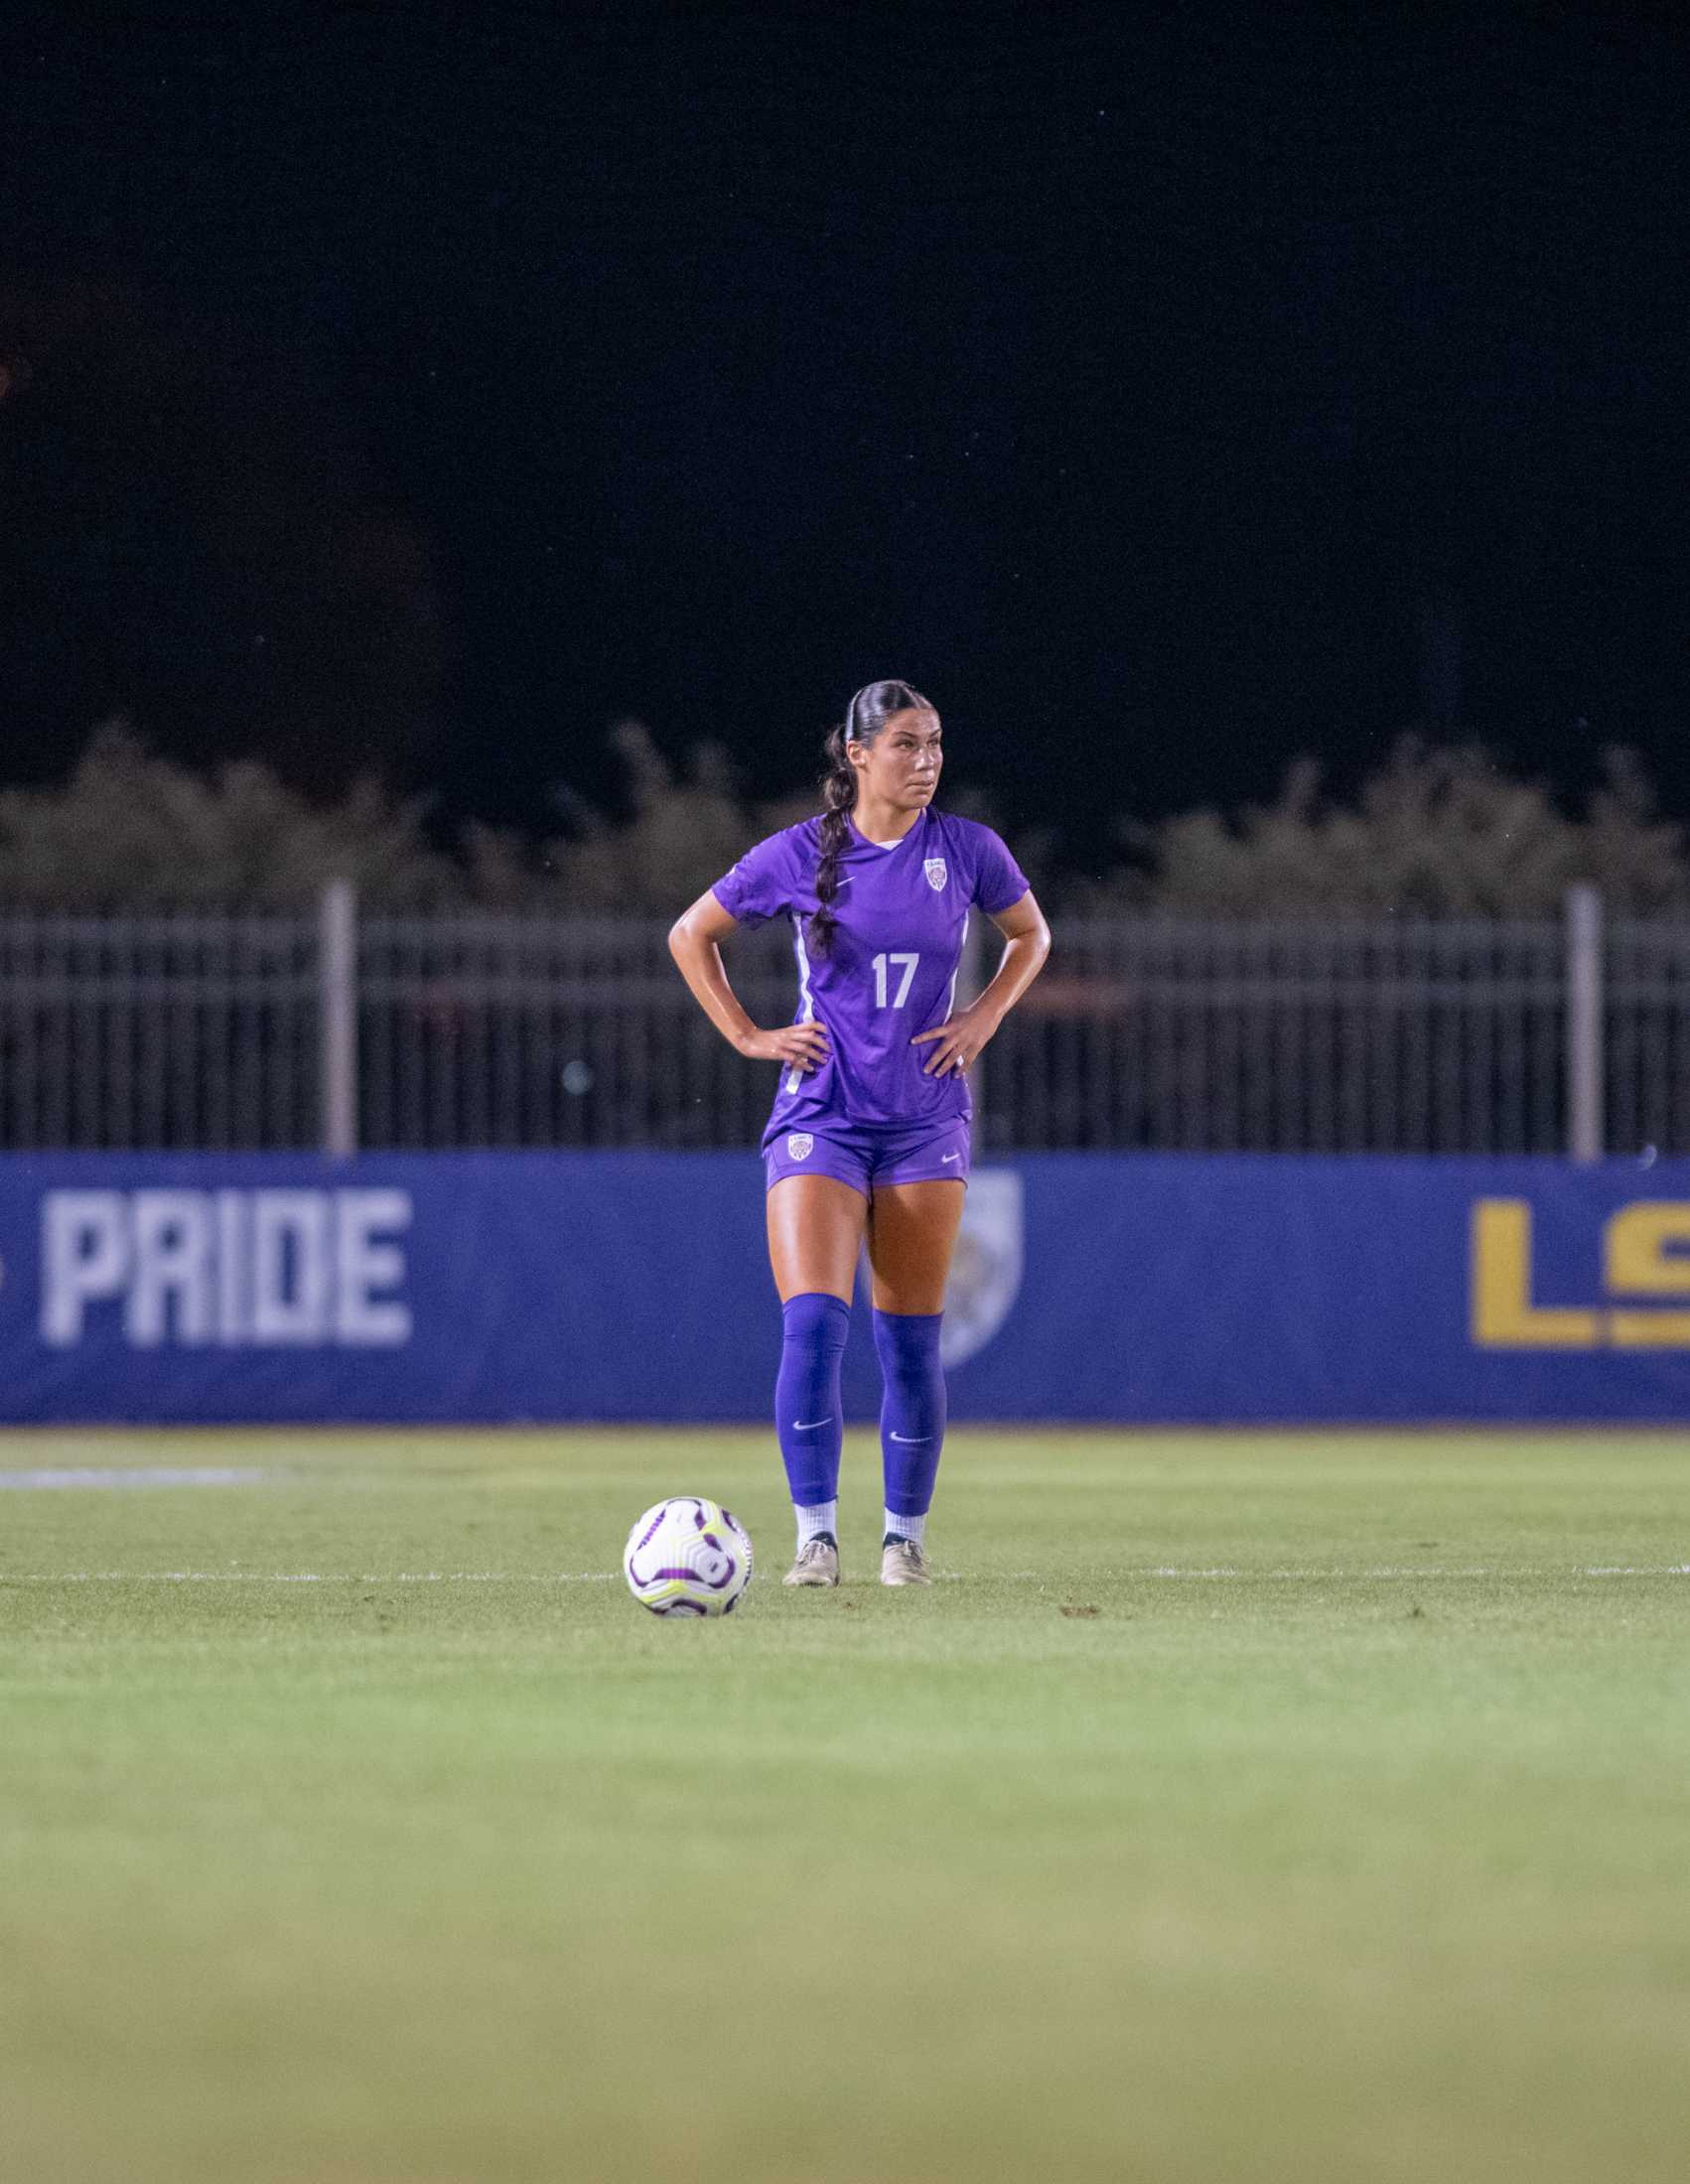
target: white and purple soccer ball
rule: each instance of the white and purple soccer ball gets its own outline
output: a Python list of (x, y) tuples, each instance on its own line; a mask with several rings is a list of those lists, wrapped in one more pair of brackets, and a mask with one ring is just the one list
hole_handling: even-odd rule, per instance
[(701, 1497), (679, 1496), (658, 1503), (641, 1515), (630, 1534), (623, 1558), (624, 1572), (634, 1598), (652, 1613), (668, 1616), (714, 1616), (734, 1611), (754, 1573), (751, 1538), (737, 1519), (718, 1503)]

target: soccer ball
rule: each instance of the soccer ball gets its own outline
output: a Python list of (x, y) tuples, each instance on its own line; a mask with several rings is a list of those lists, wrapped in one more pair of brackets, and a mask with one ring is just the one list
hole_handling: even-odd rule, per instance
[(733, 1612), (751, 1581), (754, 1550), (747, 1531), (729, 1511), (709, 1499), (684, 1495), (660, 1502), (640, 1515), (629, 1537), (623, 1559), (624, 1571), (634, 1598), (652, 1613), (668, 1616), (714, 1616)]

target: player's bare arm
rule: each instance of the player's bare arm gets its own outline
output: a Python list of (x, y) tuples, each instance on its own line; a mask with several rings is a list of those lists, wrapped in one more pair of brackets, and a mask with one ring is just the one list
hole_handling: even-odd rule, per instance
[(952, 1068), (963, 1072), (998, 1029), (1007, 1014), (1038, 975), (1051, 949), (1050, 927), (1030, 889), (1012, 906), (994, 915), (993, 921), (1008, 943), (995, 976), (974, 1002), (939, 1026), (915, 1035), (912, 1044), (937, 1042), (924, 1064), (923, 1075), (942, 1075)]
[(814, 1020), (766, 1030), (756, 1025), (732, 990), (721, 955), (721, 943), (738, 928), (738, 920), (721, 905), (713, 890), (706, 889), (675, 923), (668, 936), (670, 951), (690, 990), (726, 1039), (747, 1058), (776, 1060), (807, 1073), (828, 1058), (827, 1027)]

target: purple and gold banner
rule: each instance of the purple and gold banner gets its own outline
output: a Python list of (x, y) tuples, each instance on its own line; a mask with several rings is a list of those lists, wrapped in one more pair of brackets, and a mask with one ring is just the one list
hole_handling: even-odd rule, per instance
[[(364, 1157), (342, 1164), (307, 1156), (11, 1156), (0, 1158), (0, 1421), (236, 1423), (762, 1420), (768, 1413), (780, 1325), (764, 1253), (761, 1161), (750, 1153), (718, 1155), (455, 1154)], [(1573, 1167), (1545, 1160), (1046, 1155), (980, 1162), (972, 1182), (945, 1320), (952, 1414), (956, 1419), (1140, 1423), (1690, 1420), (1690, 1161)], [(846, 1362), (850, 1415), (872, 1418), (879, 1398), (867, 1326), (858, 1324)]]

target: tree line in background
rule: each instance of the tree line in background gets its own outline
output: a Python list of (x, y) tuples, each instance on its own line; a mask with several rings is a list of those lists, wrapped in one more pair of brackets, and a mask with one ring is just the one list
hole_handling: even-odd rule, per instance
[[(304, 905), (330, 878), (351, 878), (369, 907), (673, 914), (721, 876), (751, 842), (817, 809), (813, 797), (759, 804), (740, 795), (723, 750), (701, 745), (678, 775), (639, 723), (626, 721), (611, 733), (628, 781), (627, 815), (616, 819), (562, 794), (562, 831), (544, 842), (473, 823), (445, 847), (432, 834), (427, 800), (395, 797), (371, 776), (330, 800), (313, 802), (252, 759), (201, 773), (155, 754), (119, 720), (100, 728), (67, 781), (54, 787), (0, 790), (0, 906), (59, 910), (206, 904)], [(1683, 828), (1659, 815), (1649, 783), (1629, 752), (1606, 751), (1602, 786), (1570, 812), (1546, 784), (1506, 772), (1480, 746), (1436, 749), (1407, 738), (1350, 797), (1329, 794), (1314, 760), (1297, 761), (1273, 804), (1226, 813), (1206, 807), (1151, 824), (1121, 821), (1119, 862), (1104, 873), (1062, 873), (1050, 838), (1018, 834), (1013, 818), (964, 793), (946, 795), (947, 806), (990, 821), (1006, 834), (1048, 907), (1085, 913), (1144, 911), (1231, 917), (1360, 914), (1529, 916), (1554, 912), (1571, 882), (1595, 882), (1614, 909), (1643, 915), (1690, 908), (1690, 848)]]

